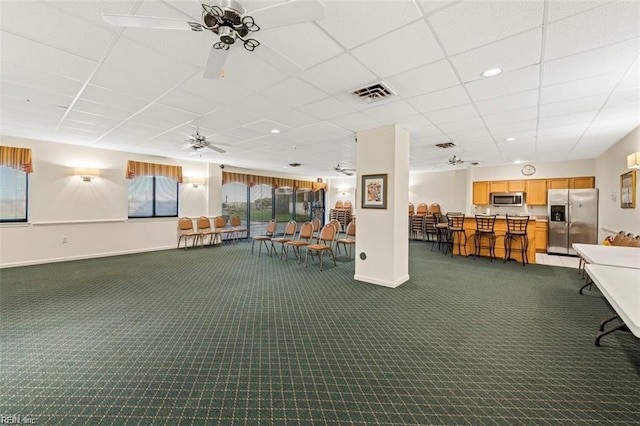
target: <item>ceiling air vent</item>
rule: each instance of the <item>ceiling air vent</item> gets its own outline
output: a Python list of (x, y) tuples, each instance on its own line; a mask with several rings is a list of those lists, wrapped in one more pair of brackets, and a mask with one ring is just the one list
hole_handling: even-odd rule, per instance
[(295, 163), (289, 163), (289, 166), (292, 167), (297, 167), (301, 166), (301, 163), (297, 163), (293, 162)]
[(389, 97), (397, 95), (397, 93), (383, 82), (381, 81), (368, 86), (353, 90), (348, 92), (356, 96), (363, 102), (368, 103), (380, 101), (385, 99)]
[(446, 143), (442, 143), (436, 144), (437, 147), (445, 149), (450, 148), (452, 148), (456, 146), (455, 143), (451, 142), (444, 142)]

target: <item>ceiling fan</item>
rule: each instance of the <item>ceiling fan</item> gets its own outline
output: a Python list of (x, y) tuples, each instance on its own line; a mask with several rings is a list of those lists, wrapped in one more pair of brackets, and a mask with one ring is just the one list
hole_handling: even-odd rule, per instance
[[(465, 163), (465, 161), (461, 158), (455, 155), (448, 160), (448, 161), (450, 165), (455, 165), (453, 166), (459, 165)], [(480, 164), (476, 161), (472, 161), (467, 163), (473, 166)]]
[[(217, 152), (221, 153), (225, 153), (226, 151), (216, 146), (207, 140), (205, 136), (200, 134), (197, 130), (196, 133), (189, 136), (189, 138), (185, 140), (186, 144), (183, 145), (182, 149), (186, 149), (191, 150), (197, 152), (202, 152), (203, 150), (210, 149)], [(222, 145), (229, 146), (228, 144), (220, 143), (216, 145)]]
[(356, 170), (354, 169), (350, 169), (346, 168), (338, 163), (334, 168), (334, 170), (343, 174), (347, 176), (352, 176)]
[(286, 72), (294, 72), (301, 71), (300, 67), (281, 55), (250, 36), (261, 29), (271, 29), (288, 25), (317, 20), (324, 18), (324, 6), (320, 0), (291, 0), (253, 11), (251, 15), (247, 14), (245, 9), (237, 0), (220, 0), (220, 5), (213, 5), (201, 4), (202, 10), (202, 22), (188, 21), (158, 17), (152, 17), (103, 13), (103, 21), (115, 26), (160, 29), (189, 30), (199, 32), (207, 30), (217, 35), (218, 40), (212, 46), (205, 68), (203, 76), (210, 79), (220, 78), (223, 74), (223, 69), (229, 49), (235, 45), (242, 44), (246, 50), (251, 52), (255, 51), (266, 61)]

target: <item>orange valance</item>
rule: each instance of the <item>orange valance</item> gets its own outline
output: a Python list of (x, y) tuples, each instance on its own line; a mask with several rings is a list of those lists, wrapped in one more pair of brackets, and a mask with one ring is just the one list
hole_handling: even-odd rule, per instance
[(304, 189), (313, 190), (313, 186), (314, 182), (308, 181), (295, 180), (294, 186), (298, 189)]
[(231, 183), (242, 183), (249, 186), (253, 186), (262, 184), (271, 186), (275, 188), (285, 187), (298, 188), (304, 188), (316, 191), (320, 189), (326, 189), (326, 184), (321, 184), (314, 182), (297, 180), (286, 178), (273, 177), (257, 175), (253, 175), (222, 171), (222, 184)]
[(31, 153), (31, 149), (27, 148), (0, 146), (0, 165), (11, 167), (15, 169), (21, 170), (27, 173), (32, 173), (33, 171)]
[(180, 166), (169, 165), (161, 164), (140, 162), (128, 160), (127, 162), (126, 179), (132, 179), (144, 176), (160, 176), (169, 178), (175, 180), (181, 184), (183, 180), (182, 167)]
[(251, 185), (251, 175), (230, 172), (226, 172), (222, 171), (222, 184), (231, 183), (242, 183), (246, 185)]
[(274, 177), (273, 180), (273, 185), (275, 188), (279, 188), (288, 187), (293, 188), (294, 186), (294, 182), (296, 182), (292, 179), (284, 178), (280, 178)]

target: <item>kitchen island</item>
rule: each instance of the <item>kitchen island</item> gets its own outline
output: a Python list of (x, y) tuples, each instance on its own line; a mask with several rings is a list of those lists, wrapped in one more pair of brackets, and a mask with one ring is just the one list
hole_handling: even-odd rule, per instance
[[(507, 229), (507, 225), (506, 216), (497, 216), (494, 229), (496, 235), (495, 250), (495, 255), (498, 260), (502, 260), (505, 254), (504, 245), (504, 239)], [(528, 247), (527, 254), (528, 262), (532, 264), (536, 263), (536, 218), (531, 216), (527, 225)], [(464, 227), (467, 238), (466, 251), (467, 255), (473, 255), (475, 252), (473, 235), (476, 229), (476, 225), (475, 216), (465, 216), (464, 223)], [(512, 243), (511, 258), (519, 262), (523, 262), (520, 252), (520, 245), (517, 241)], [(489, 250), (486, 246), (487, 244), (487, 239), (483, 237), (482, 244), (483, 246), (480, 251), (480, 256), (485, 257), (489, 257)], [(464, 255), (464, 248), (461, 254), (459, 248), (456, 244), (453, 249), (453, 255)]]

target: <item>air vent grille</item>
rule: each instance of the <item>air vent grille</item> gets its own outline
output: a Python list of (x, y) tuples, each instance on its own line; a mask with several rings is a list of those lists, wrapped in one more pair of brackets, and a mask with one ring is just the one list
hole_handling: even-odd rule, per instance
[(289, 166), (292, 167), (297, 167), (301, 166), (301, 163), (297, 163), (295, 162), (293, 163), (289, 163)]
[(353, 90), (349, 92), (359, 98), (363, 102), (368, 103), (380, 101), (385, 99), (389, 97), (397, 95), (397, 93), (387, 85), (381, 81), (380, 82), (361, 88)]
[(456, 146), (456, 144), (452, 142), (444, 142), (446, 143), (442, 143), (436, 144), (437, 147), (445, 149), (450, 148), (452, 148)]

